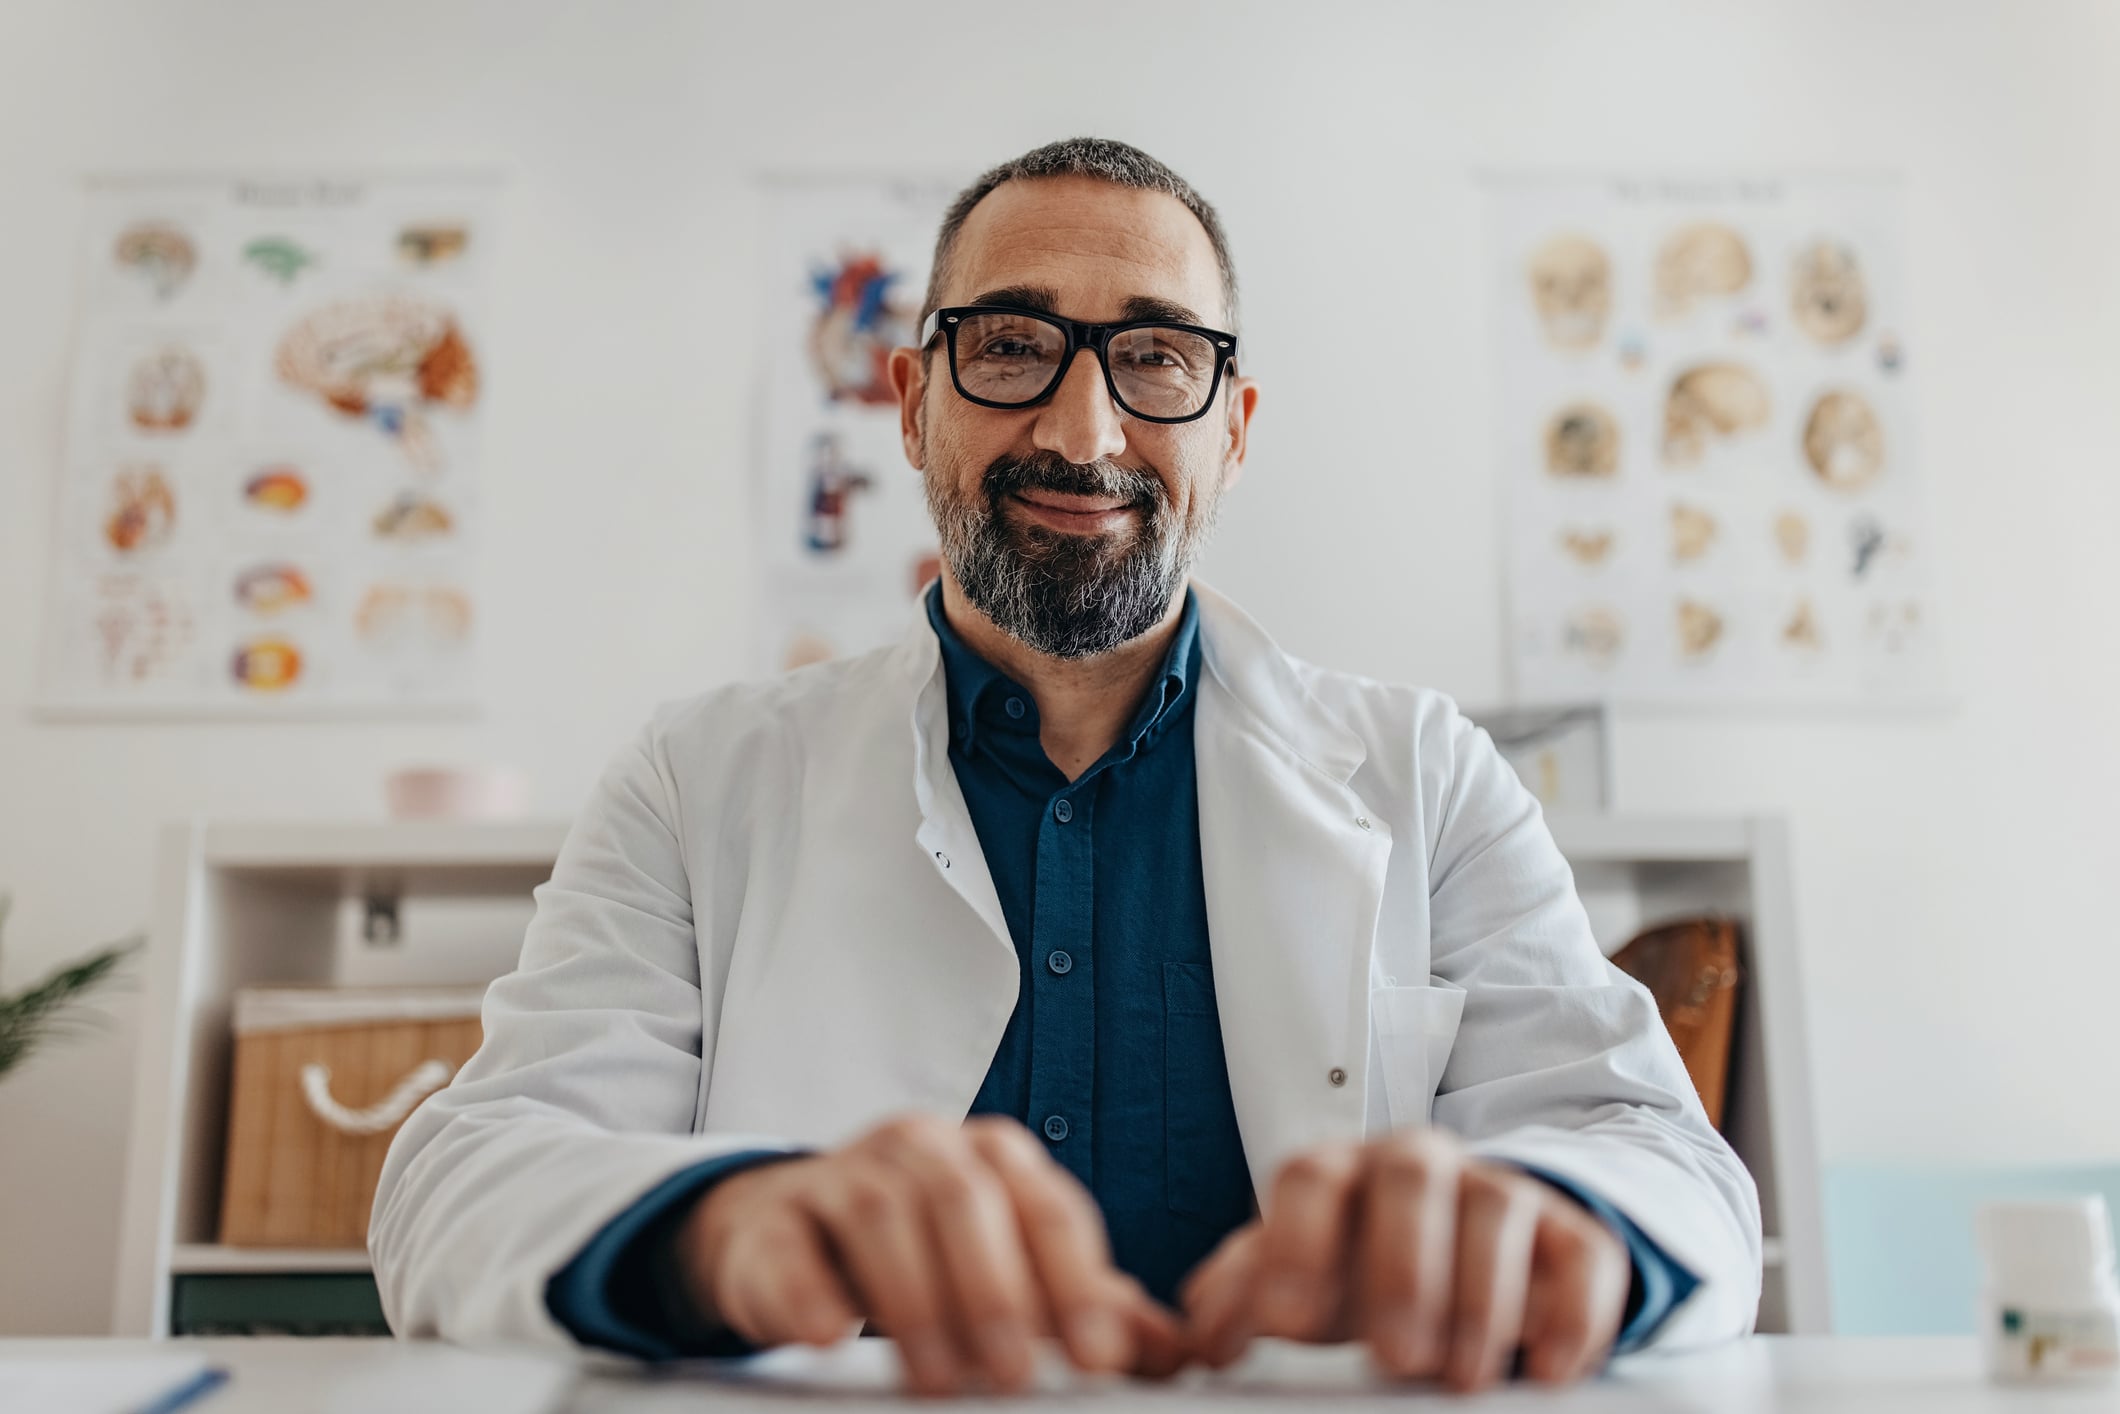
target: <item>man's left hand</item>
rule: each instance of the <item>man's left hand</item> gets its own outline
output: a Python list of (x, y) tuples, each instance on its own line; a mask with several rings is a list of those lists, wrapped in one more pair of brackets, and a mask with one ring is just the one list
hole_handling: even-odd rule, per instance
[(1445, 1131), (1424, 1128), (1395, 1133), (1364, 1144), (1328, 1145), (1297, 1155), (1279, 1170), (1261, 1217), (1230, 1235), (1188, 1280), (1182, 1294), (1195, 1355), (1218, 1368), (1233, 1362), (1257, 1335), (1318, 1342), (1361, 1340), (1385, 1372), (1404, 1378), (1439, 1377), (1458, 1390), (1477, 1390), (1500, 1379), (1520, 1346), (1529, 1377), (1558, 1384), (1596, 1369), (1614, 1344), (1628, 1297), (1631, 1269), (1625, 1245), (1608, 1227), (1560, 1191), (1513, 1168), (1474, 1159)]

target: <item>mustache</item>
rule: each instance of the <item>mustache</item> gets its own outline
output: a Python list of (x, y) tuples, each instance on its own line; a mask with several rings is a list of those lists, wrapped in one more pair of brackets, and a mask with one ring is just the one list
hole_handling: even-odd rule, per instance
[(1030, 490), (1098, 498), (1122, 499), (1130, 504), (1153, 511), (1159, 508), (1164, 498), (1162, 482), (1153, 472), (1121, 466), (1108, 460), (1078, 465), (1048, 451), (1022, 457), (1003, 455), (990, 464), (983, 483), (990, 499), (997, 504), (1003, 496)]

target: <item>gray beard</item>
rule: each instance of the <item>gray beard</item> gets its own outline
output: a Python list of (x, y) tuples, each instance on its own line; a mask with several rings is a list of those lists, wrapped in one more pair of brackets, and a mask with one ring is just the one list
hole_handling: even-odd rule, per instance
[[(1162, 484), (1153, 474), (1107, 463), (1073, 464), (1045, 452), (1028, 458), (1001, 457), (988, 470), (981, 497), (956, 499), (932, 476), (926, 478), (927, 499), (951, 573), (970, 604), (1004, 632), (1035, 651), (1065, 660), (1108, 653), (1155, 628), (1168, 610), (1214, 524), (1213, 502), (1195, 526), (1181, 524), (1165, 500)], [(1003, 508), (1010, 494), (1031, 489), (1123, 499), (1142, 509), (1138, 530), (1123, 542), (1010, 523)]]

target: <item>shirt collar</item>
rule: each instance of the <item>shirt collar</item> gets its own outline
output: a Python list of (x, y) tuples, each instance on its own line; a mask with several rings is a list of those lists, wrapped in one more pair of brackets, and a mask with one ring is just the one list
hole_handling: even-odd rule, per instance
[[(961, 749), (972, 750), (983, 727), (1037, 733), (1036, 706), (1031, 694), (974, 651), (949, 624), (944, 610), (939, 579), (926, 595), (926, 613), (940, 647), (945, 672), (952, 739)], [(1146, 692), (1118, 750), (1128, 756), (1150, 743), (1188, 701), (1201, 661), (1197, 598), (1188, 586), (1181, 615), (1160, 675)], [(1025, 707), (1020, 718), (1007, 714), (1005, 704), (1013, 698)]]

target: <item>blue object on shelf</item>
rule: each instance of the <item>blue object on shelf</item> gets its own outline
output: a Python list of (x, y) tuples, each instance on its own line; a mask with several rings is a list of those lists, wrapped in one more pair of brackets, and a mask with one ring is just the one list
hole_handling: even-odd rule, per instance
[(2120, 1216), (2120, 1166), (2022, 1167), (1934, 1167), (1846, 1164), (1826, 1167), (1823, 1194), (1834, 1331), (1842, 1336), (1975, 1335), (1982, 1275), (1973, 1226), (1975, 1211), (1984, 1201), (2101, 1193), (2114, 1213)]

